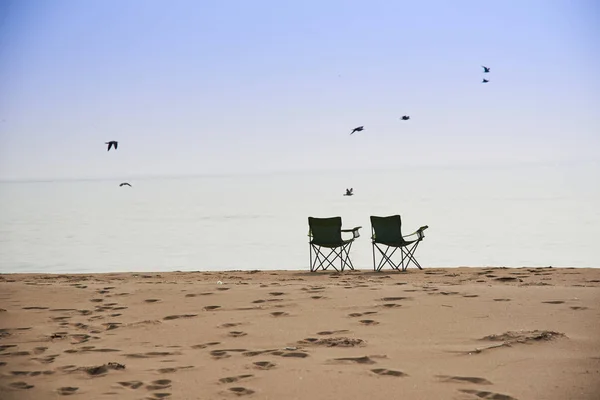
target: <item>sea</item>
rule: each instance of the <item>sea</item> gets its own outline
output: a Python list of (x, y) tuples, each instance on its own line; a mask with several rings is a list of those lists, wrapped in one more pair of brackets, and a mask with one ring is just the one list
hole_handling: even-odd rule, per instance
[[(600, 168), (598, 164), (530, 165), (493, 167), (412, 167), (383, 170), (341, 170), (169, 177), (140, 177), (128, 180), (133, 187), (119, 187), (120, 179), (0, 182), (0, 273), (71, 273), (254, 270), (309, 270), (308, 217), (342, 217), (343, 228), (362, 226), (349, 254), (357, 270), (373, 269), (370, 216), (401, 215), (403, 234), (409, 234), (425, 224), (429, 227), (415, 255), (424, 268), (472, 266), (515, 267), (600, 267)], [(354, 196), (344, 196), (345, 190), (352, 187)]]

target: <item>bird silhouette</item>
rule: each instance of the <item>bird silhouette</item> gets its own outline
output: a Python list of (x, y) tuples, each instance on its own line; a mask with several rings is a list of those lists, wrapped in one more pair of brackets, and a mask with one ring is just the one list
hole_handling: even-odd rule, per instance
[(348, 189), (347, 187), (346, 192), (344, 195), (345, 196), (352, 196), (353, 194), (353, 188)]
[(484, 68), (484, 73), (488, 73), (490, 72), (490, 68), (485, 66), (481, 66)]
[(354, 128), (350, 134), (351, 135), (355, 132), (360, 132), (364, 130), (364, 127), (363, 126), (359, 126), (359, 127)]
[(132, 185), (126, 182), (124, 182), (119, 185), (120, 187), (127, 186), (132, 187)]
[(113, 146), (114, 146), (115, 151), (118, 147), (118, 142), (116, 141), (109, 141), (104, 143), (108, 145), (108, 147), (107, 151), (110, 151)]
[(405, 115), (400, 118), (405, 121), (410, 119), (410, 116)]
[(487, 83), (490, 81), (484, 78), (482, 81), (482, 83)]

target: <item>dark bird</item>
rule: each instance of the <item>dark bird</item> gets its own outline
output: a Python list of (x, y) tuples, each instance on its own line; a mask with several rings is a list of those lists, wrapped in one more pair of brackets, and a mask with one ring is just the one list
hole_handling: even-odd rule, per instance
[(484, 78), (482, 81), (482, 83), (487, 83), (490, 81)]
[(344, 195), (345, 196), (352, 196), (353, 194), (353, 188), (348, 189), (347, 187), (346, 192)]
[(350, 134), (352, 135), (355, 132), (360, 132), (364, 130), (364, 127), (363, 126), (359, 126), (359, 127), (354, 128)]
[(405, 121), (410, 119), (410, 116), (405, 115), (400, 118)]
[(132, 187), (132, 185), (126, 182), (124, 182), (119, 185), (120, 187), (127, 186)]
[(484, 73), (488, 73), (490, 72), (490, 68), (485, 66), (481, 66), (484, 68)]
[(108, 141), (110, 142), (105, 142), (105, 144), (108, 144), (108, 148), (107, 151), (110, 151), (113, 146), (114, 146), (115, 151), (118, 147), (118, 142), (116, 141)]

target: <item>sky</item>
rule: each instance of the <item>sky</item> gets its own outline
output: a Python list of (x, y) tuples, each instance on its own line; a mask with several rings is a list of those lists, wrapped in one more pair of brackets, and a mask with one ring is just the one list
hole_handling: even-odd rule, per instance
[[(0, 0), (0, 180), (119, 178), (153, 176), (253, 173), (291, 171), (399, 168), (410, 166), (471, 166), (600, 162), (600, 4), (594, 0), (412, 1), (303, 0), (299, 1), (235, 0), (143, 0)], [(107, 152), (105, 141), (119, 140), (119, 150)], [(352, 128), (363, 125), (364, 131), (350, 135)], [(490, 73), (484, 75), (482, 65), (490, 66)], [(400, 121), (401, 115), (410, 115), (410, 121)]]

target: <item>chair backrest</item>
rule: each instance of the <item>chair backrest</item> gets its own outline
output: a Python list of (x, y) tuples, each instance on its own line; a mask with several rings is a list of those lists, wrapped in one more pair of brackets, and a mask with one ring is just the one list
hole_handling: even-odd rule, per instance
[(372, 216), (370, 218), (372, 227), (373, 241), (384, 243), (396, 243), (404, 241), (401, 231), (401, 219), (400, 214), (386, 217)]
[(323, 218), (319, 218), (309, 217), (308, 219), (310, 231), (312, 238), (311, 242), (314, 244), (337, 244), (342, 242), (341, 232), (342, 222), (341, 217)]

